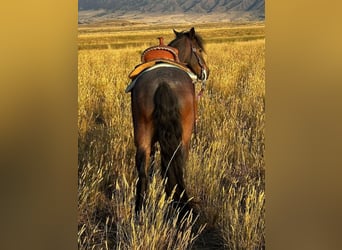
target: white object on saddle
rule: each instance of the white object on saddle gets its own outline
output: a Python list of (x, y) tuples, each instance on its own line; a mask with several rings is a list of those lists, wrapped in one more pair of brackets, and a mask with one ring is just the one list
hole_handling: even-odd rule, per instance
[(186, 72), (193, 81), (194, 82), (195, 82), (199, 79), (198, 78), (195, 74), (190, 71), (185, 71), (181, 68), (176, 66), (176, 65), (165, 63), (158, 63), (153, 66), (142, 71), (137, 77), (132, 80), (126, 88), (125, 93), (127, 93), (131, 91), (135, 85), (136, 82), (139, 77), (145, 73), (152, 70), (157, 68), (168, 67), (181, 69), (182, 71)]

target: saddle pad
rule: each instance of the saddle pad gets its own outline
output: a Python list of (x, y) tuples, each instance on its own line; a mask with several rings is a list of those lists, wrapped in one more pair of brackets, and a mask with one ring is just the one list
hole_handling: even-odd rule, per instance
[(129, 73), (129, 78), (133, 79), (134, 78), (140, 74), (140, 73), (149, 68), (157, 64), (163, 63), (173, 65), (183, 70), (189, 74), (193, 74), (193, 72), (183, 64), (172, 61), (160, 59), (161, 60), (157, 60), (151, 61), (137, 65), (133, 71)]
[(140, 74), (140, 73), (146, 69), (151, 67), (155, 65), (158, 62), (156, 61), (151, 61), (137, 65), (133, 71), (129, 73), (129, 78), (133, 79), (134, 78)]

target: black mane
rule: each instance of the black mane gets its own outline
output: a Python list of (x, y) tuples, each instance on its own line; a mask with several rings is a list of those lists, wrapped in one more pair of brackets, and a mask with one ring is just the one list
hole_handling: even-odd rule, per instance
[[(195, 35), (195, 39), (200, 48), (204, 51), (204, 41), (202, 37), (196, 33)], [(190, 33), (188, 30), (187, 32), (183, 32), (184, 34), (185, 35), (190, 38)]]

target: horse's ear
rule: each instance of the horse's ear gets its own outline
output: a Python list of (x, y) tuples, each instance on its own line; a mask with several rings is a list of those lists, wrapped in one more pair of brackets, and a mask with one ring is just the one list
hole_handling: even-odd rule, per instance
[(195, 38), (195, 29), (196, 28), (192, 27), (189, 32), (189, 34), (191, 39)]
[(177, 38), (179, 36), (180, 32), (177, 32), (174, 28), (173, 31)]

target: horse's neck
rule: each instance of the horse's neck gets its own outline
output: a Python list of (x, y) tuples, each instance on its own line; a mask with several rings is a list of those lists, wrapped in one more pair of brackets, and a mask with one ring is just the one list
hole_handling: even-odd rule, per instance
[(184, 63), (187, 63), (187, 58), (188, 54), (187, 52), (189, 45), (188, 46), (189, 41), (185, 38), (181, 38), (183, 39), (169, 43), (171, 44), (168, 45), (178, 49), (178, 56), (180, 61)]

